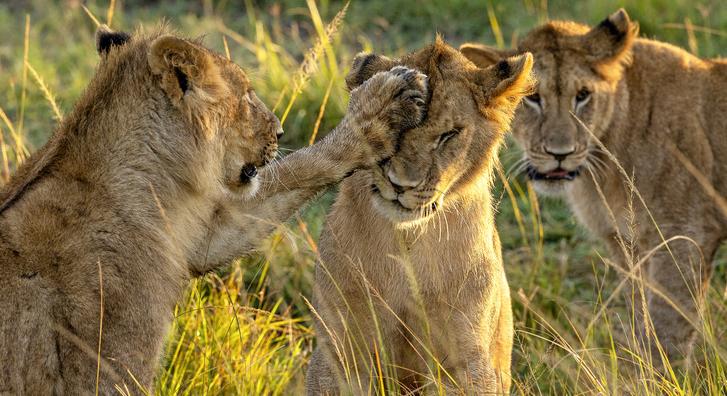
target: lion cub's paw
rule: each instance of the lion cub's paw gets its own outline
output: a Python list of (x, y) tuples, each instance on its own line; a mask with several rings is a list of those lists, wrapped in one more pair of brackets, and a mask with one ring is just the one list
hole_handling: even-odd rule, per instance
[(422, 122), (425, 117), (427, 108), (427, 100), (429, 95), (428, 88), (428, 80), (427, 76), (415, 70), (402, 66), (396, 66), (389, 71), (383, 73), (386, 77), (392, 80), (392, 93), (394, 93), (393, 99), (389, 105), (384, 111), (383, 114), (390, 128), (395, 131), (402, 131), (414, 128)]
[(365, 137), (372, 149), (374, 159), (378, 161), (393, 154), (399, 134), (403, 131), (414, 128), (422, 122), (426, 115), (429, 93), (427, 76), (413, 69), (397, 65), (390, 70), (377, 73), (367, 80), (360, 86), (352, 91), (349, 112), (356, 115), (357, 123), (369, 126), (364, 129)]

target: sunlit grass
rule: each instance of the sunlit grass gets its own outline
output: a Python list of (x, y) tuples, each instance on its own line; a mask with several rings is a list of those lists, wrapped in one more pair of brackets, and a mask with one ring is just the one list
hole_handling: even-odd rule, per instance
[(184, 300), (175, 310), (175, 325), (167, 351), (165, 367), (158, 379), (156, 391), (162, 394), (283, 394), (294, 379), (299, 378), (310, 348), (311, 331), (303, 319), (294, 317), (290, 310), (280, 310), (282, 302), (280, 296), (276, 300), (267, 296), (265, 290), (246, 290), (240, 288), (244, 285), (241, 267), (235, 264), (233, 271), (224, 279), (209, 275), (205, 280), (195, 281)]
[[(372, 49), (397, 55), (431, 40), (437, 29), (455, 43), (461, 40), (481, 40), (506, 46), (514, 37), (549, 16), (595, 22), (623, 3), (618, 1), (550, 2), (524, 0), (511, 2), (455, 0), (449, 7), (433, 2), (416, 8), (401, 0), (352, 2), (344, 18), (342, 1), (298, 1), (286, 4), (246, 1), (243, 6), (229, 2), (206, 1), (187, 6), (164, 4), (123, 8), (110, 2), (87, 2), (88, 13), (79, 7), (50, 4), (24, 10), (0, 5), (0, 142), (0, 179), (5, 183), (13, 170), (47, 139), (58, 119), (69, 112), (97, 63), (93, 42), (94, 19), (131, 32), (138, 23), (153, 27), (163, 15), (186, 36), (206, 35), (204, 43), (231, 57), (248, 72), (258, 93), (285, 123), (283, 151), (311, 143), (340, 120), (348, 98), (342, 79), (355, 52)], [(630, 316), (621, 296), (611, 296), (625, 277), (602, 255), (603, 249), (581, 233), (562, 202), (538, 199), (528, 184), (512, 177), (494, 191), (500, 203), (498, 221), (508, 279), (512, 290), (516, 335), (513, 368), (513, 391), (518, 394), (641, 394), (645, 395), (724, 394), (727, 376), (722, 344), (727, 337), (727, 299), (725, 258), (718, 259), (701, 328), (702, 339), (695, 354), (700, 364), (688, 375), (679, 370), (662, 375), (641, 359), (629, 329)], [(316, 243), (325, 210), (332, 199), (329, 194), (268, 240), (257, 254), (234, 263), (228, 270), (194, 281), (173, 314), (175, 318), (155, 388), (147, 391), (158, 394), (302, 394), (305, 368), (314, 344), (311, 315), (304, 298), (311, 295), (312, 268), (317, 256)], [(626, 2), (633, 17), (641, 21), (643, 33), (671, 40), (705, 56), (727, 51), (724, 27), (727, 22), (727, 9), (712, 1), (692, 2), (678, 0), (666, 8), (647, 2)], [(370, 369), (377, 374), (387, 372), (386, 351), (377, 350)], [(501, 182), (517, 154), (513, 148), (504, 151)], [(396, 388), (396, 379), (374, 386), (372, 393)], [(431, 373), (434, 383), (446, 373)]]

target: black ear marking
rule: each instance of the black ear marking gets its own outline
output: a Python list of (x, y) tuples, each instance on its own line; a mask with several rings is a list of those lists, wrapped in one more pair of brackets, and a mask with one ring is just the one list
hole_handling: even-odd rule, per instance
[(354, 65), (354, 68), (360, 71), (362, 70), (366, 70), (371, 63), (378, 57), (374, 54), (370, 54), (364, 58), (360, 61), (358, 65)]
[(638, 33), (638, 24), (631, 21), (627, 13), (624, 9), (620, 9), (602, 21), (581, 38), (583, 45), (587, 52), (589, 60), (595, 64), (606, 64), (618, 60), (623, 60), (628, 62), (630, 58), (624, 55), (628, 54)]
[(122, 32), (114, 32), (104, 25), (101, 25), (96, 33), (96, 48), (99, 55), (107, 54), (111, 49), (112, 46), (122, 46), (132, 38), (128, 33)]
[(186, 93), (189, 87), (188, 77), (178, 68), (176, 66), (174, 69), (175, 75), (178, 81), (180, 88), (184, 94), (185, 93)]
[(346, 82), (350, 90), (363, 84), (367, 78), (370, 78), (366, 74), (368, 68), (373, 62), (377, 58), (376, 54), (371, 53), (363, 56), (357, 56), (354, 60), (351, 70)]
[(350, 70), (345, 79), (347, 87), (350, 91), (361, 85), (379, 71), (387, 71), (394, 67), (395, 62), (384, 56), (371, 53), (359, 53), (354, 59)]
[(606, 18), (596, 27), (598, 28), (606, 30), (613, 42), (618, 42), (625, 36), (626, 32), (619, 29), (619, 28), (610, 18)]
[(512, 69), (511, 66), (507, 60), (501, 60), (497, 63), (496, 67), (496, 71), (497, 77), (501, 79), (505, 79), (509, 77), (512, 73)]

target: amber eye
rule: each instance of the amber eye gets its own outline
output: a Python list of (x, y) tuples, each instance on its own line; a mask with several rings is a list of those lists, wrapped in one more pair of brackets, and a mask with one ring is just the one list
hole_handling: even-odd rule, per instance
[(581, 88), (576, 95), (575, 100), (579, 103), (583, 102), (589, 98), (591, 94), (589, 90), (585, 88)]
[(439, 136), (438, 141), (437, 143), (438, 147), (442, 147), (447, 141), (461, 132), (461, 128), (453, 128), (453, 129), (444, 133)]

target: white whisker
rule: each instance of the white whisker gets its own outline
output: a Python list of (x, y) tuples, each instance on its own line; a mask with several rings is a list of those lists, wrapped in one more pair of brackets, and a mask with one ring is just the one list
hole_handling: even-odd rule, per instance
[(528, 162), (529, 161), (527, 157), (523, 157), (517, 161), (506, 171), (505, 176), (508, 180), (513, 173), (516, 177), (521, 171), (521, 167), (522, 169)]

